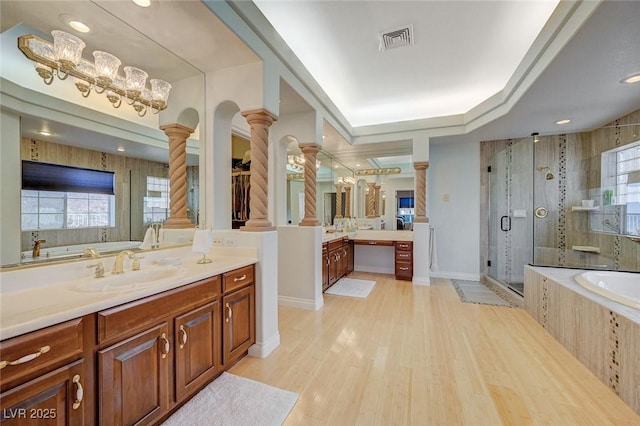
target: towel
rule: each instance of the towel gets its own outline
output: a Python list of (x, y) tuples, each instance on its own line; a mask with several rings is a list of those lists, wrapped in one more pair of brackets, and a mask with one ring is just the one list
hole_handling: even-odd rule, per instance
[(211, 231), (207, 230), (196, 230), (194, 234), (193, 240), (192, 251), (195, 252), (204, 254), (208, 253), (213, 245), (213, 235)]
[(139, 247), (141, 249), (149, 249), (154, 247), (156, 239), (155, 232), (155, 231), (152, 227), (149, 227), (145, 233), (143, 241)]

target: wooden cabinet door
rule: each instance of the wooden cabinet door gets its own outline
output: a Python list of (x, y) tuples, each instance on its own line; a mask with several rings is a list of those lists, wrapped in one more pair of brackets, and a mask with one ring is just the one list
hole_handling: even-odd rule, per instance
[(84, 381), (83, 377), (84, 373), (82, 359), (74, 363), (60, 368), (14, 388), (0, 395), (0, 405), (3, 409), (0, 413), (0, 422), (4, 425), (26, 426), (31, 425), (79, 425), (90, 424), (94, 422), (88, 414), (85, 423), (85, 406), (84, 399), (93, 394), (83, 387)]
[(167, 322), (164, 322), (156, 326), (98, 352), (99, 412), (100, 424), (107, 426), (126, 425), (140, 425), (153, 423), (168, 409), (169, 403), (168, 387), (170, 363), (173, 356)]
[(228, 295), (223, 297), (224, 313), (223, 338), (223, 365), (228, 366), (244, 354), (255, 341), (255, 287), (251, 285)]
[(180, 402), (195, 391), (221, 371), (222, 365), (222, 337), (220, 301), (216, 300), (208, 304), (190, 311), (175, 318), (174, 330), (176, 393), (176, 401)]
[(328, 272), (329, 280), (329, 286), (333, 285), (337, 281), (338, 277), (338, 271), (339, 257), (338, 250), (333, 250), (329, 252), (329, 274)]
[(329, 254), (325, 251), (322, 256), (322, 287), (323, 291), (327, 289), (329, 286), (329, 266), (330, 268)]
[(353, 272), (354, 270), (354, 243), (353, 241), (349, 241), (346, 246), (347, 252), (347, 262), (346, 273), (347, 275)]

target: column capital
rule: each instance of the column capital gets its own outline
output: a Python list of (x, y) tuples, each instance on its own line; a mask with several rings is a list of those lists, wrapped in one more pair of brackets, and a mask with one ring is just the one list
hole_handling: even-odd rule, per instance
[(429, 168), (429, 162), (427, 161), (418, 161), (420, 162), (415, 162), (413, 163), (415, 171), (416, 170), (425, 170)]
[(249, 123), (256, 121), (261, 121), (266, 124), (270, 125), (279, 118), (264, 108), (260, 109), (250, 110), (241, 112), (241, 115), (246, 118)]
[(321, 149), (321, 145), (314, 143), (299, 143), (298, 145), (301, 150), (304, 154), (311, 153), (318, 153)]

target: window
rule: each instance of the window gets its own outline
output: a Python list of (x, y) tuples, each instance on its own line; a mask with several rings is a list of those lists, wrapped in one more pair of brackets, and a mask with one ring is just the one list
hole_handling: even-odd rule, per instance
[(169, 216), (169, 204), (170, 192), (169, 179), (159, 177), (147, 176), (147, 187), (146, 196), (144, 197), (143, 218), (146, 225), (153, 223), (164, 223)]
[(602, 203), (604, 210), (605, 222), (614, 226), (609, 226), (610, 230), (617, 229), (617, 232), (627, 235), (640, 235), (640, 141), (602, 154), (602, 180), (603, 194)]
[(22, 190), (21, 210), (22, 230), (63, 229), (72, 229), (96, 227), (115, 227), (115, 196), (106, 194), (80, 193), (52, 191)]

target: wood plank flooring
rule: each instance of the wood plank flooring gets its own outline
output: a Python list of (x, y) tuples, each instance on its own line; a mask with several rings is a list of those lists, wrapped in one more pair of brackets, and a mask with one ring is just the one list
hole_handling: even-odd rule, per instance
[(316, 312), (284, 307), (279, 308), (281, 344), (267, 359), (247, 357), (232, 368), (231, 373), (300, 393), (300, 398), (284, 425), (599, 425), (640, 425), (640, 417), (575, 359), (522, 309), (461, 303), (449, 279), (433, 279), (430, 287), (414, 286), (409, 282), (395, 281), (392, 276), (357, 272), (349, 277), (376, 280), (377, 284), (367, 299), (360, 299), (326, 295), (324, 307)]

